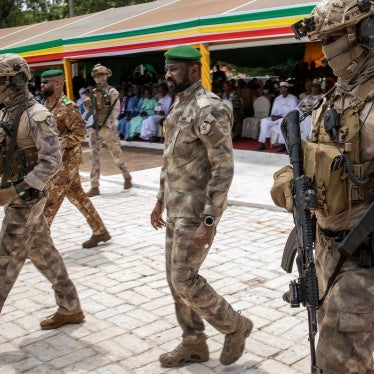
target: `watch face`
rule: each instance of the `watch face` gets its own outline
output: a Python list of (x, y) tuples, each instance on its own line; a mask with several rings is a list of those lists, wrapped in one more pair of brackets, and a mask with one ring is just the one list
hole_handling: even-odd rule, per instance
[(214, 224), (214, 217), (210, 216), (205, 216), (204, 219), (204, 224), (207, 226), (213, 226)]

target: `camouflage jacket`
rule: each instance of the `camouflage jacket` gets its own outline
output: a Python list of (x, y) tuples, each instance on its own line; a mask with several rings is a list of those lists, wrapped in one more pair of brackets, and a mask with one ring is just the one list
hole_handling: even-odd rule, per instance
[[(24, 177), (25, 182), (32, 187), (42, 191), (45, 188), (46, 184), (62, 166), (62, 159), (57, 127), (53, 117), (49, 111), (42, 105), (34, 100), (29, 93), (26, 100), (26, 105), (27, 109), (23, 111), (20, 119), (16, 142), (16, 146), (17, 150), (35, 149), (37, 153), (35, 165)], [(12, 123), (16, 109), (20, 104), (18, 103), (11, 107), (4, 108), (0, 113), (0, 119)], [(19, 176), (11, 175), (12, 180), (16, 180)], [(23, 95), (22, 96), (22, 102), (25, 102)]]
[(86, 136), (86, 126), (79, 109), (77, 105), (63, 94), (53, 100), (50, 98), (46, 99), (45, 105), (49, 111), (51, 111), (54, 115), (59, 132), (60, 141), (62, 142), (63, 152), (63, 161), (64, 165), (69, 164), (81, 164), (83, 160), (81, 145)]
[(165, 121), (165, 139), (163, 161), (160, 180), (160, 189), (156, 198), (165, 202), (167, 213), (170, 218), (200, 218), (204, 215), (211, 215), (217, 218), (221, 216), (227, 204), (227, 195), (233, 176), (233, 154), (231, 132), (233, 118), (232, 111), (218, 96), (203, 88), (200, 80), (179, 94)]

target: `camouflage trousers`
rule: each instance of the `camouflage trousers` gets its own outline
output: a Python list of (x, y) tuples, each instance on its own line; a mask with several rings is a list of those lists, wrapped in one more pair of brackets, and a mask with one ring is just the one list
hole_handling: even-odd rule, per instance
[(100, 169), (100, 151), (104, 141), (114, 161), (117, 165), (121, 171), (124, 178), (128, 178), (130, 175), (125, 164), (123, 153), (121, 149), (119, 136), (117, 130), (114, 126), (104, 126), (97, 131), (95, 129), (91, 129), (89, 142), (91, 154), (91, 171), (90, 178), (92, 187), (99, 187)]
[(62, 314), (71, 314), (81, 311), (80, 304), (76, 289), (69, 277), (62, 258), (54, 245), (50, 235), (50, 231), (43, 214), (46, 198), (46, 193), (42, 193), (41, 196), (30, 201), (26, 201), (18, 198), (12, 201), (9, 205), (5, 207), (5, 214), (0, 235), (0, 312), (27, 258), (29, 258), (36, 267), (51, 283), (55, 293), (55, 297), (58, 307), (58, 312)]
[(239, 319), (239, 313), (233, 310), (232, 306), (209, 285), (207, 281), (198, 272), (204, 260), (208, 253), (209, 249), (202, 249), (194, 247), (194, 234), (201, 221), (200, 219), (175, 219), (172, 223), (169, 219), (166, 225), (166, 269), (167, 279), (175, 304), (176, 317), (183, 332), (183, 338), (191, 341), (200, 339), (206, 336), (201, 333), (205, 330), (203, 319), (204, 319), (220, 332), (224, 334), (232, 333), (238, 329)]
[(91, 228), (94, 235), (99, 235), (105, 233), (107, 230), (102, 220), (90, 199), (87, 196), (82, 187), (79, 172), (79, 164), (65, 164), (48, 184), (49, 196), (46, 203), (44, 214), (48, 224), (50, 226), (62, 203), (65, 196), (67, 197), (72, 204), (76, 206), (86, 219), (88, 224)]
[[(374, 374), (373, 362), (374, 344), (374, 268), (364, 268), (352, 261), (346, 261), (342, 270), (318, 314), (319, 335), (316, 354), (317, 360), (317, 366), (324, 370), (324, 374), (334, 374), (338, 373), (351, 374)], [(318, 233), (317, 237), (316, 260), (316, 266), (319, 283), (320, 297), (325, 291), (328, 279), (331, 275), (339, 258), (339, 254), (330, 238)]]

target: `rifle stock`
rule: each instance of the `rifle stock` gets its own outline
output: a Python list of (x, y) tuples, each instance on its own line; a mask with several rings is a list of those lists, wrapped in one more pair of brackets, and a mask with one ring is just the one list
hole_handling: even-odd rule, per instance
[[(294, 198), (294, 217), (296, 236), (295, 234), (297, 246), (288, 246), (288, 248), (297, 248), (297, 256), (296, 261), (298, 269), (299, 275), (298, 279), (290, 282), (289, 291), (283, 295), (283, 299), (291, 304), (291, 307), (299, 307), (300, 303), (307, 308), (311, 359), (311, 372), (316, 374), (324, 372), (316, 366), (315, 337), (317, 333), (317, 323), (316, 312), (319, 307), (319, 303), (318, 282), (314, 260), (315, 230), (315, 221), (312, 216), (312, 212), (316, 206), (316, 197), (309, 180), (303, 173), (303, 157), (300, 130), (299, 117), (299, 112), (295, 110), (288, 113), (283, 120), (281, 124), (281, 130), (286, 142), (286, 146), (289, 154), (290, 162), (293, 168), (293, 175), (292, 190)], [(288, 270), (289, 268), (289, 262), (292, 257), (289, 252), (284, 258), (288, 260)]]

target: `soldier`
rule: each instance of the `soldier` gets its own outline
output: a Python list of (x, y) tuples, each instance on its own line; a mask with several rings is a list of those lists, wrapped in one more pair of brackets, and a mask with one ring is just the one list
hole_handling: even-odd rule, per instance
[(120, 169), (124, 178), (124, 189), (128, 189), (132, 187), (132, 178), (126, 167), (122, 151), (120, 145), (120, 141), (117, 130), (117, 121), (120, 111), (119, 92), (107, 83), (108, 78), (112, 75), (111, 70), (100, 64), (96, 64), (92, 70), (91, 74), (96, 84), (89, 95), (85, 99), (84, 104), (87, 112), (92, 114), (94, 118), (93, 123), (93, 127), (90, 133), (91, 167), (91, 189), (87, 192), (87, 196), (92, 197), (100, 194), (99, 188), (100, 166), (100, 159), (99, 154), (104, 140), (114, 160)]
[(2, 54), (0, 58), (0, 103), (6, 106), (0, 111), (1, 135), (1, 160), (0, 167), (2, 175), (0, 194), (0, 205), (5, 207), (5, 214), (0, 235), (0, 311), (20, 272), (26, 259), (29, 258), (37, 268), (52, 284), (58, 306), (57, 312), (40, 323), (42, 329), (54, 329), (66, 324), (83, 322), (84, 317), (75, 287), (69, 277), (62, 258), (52, 242), (48, 225), (44, 217), (43, 212), (47, 197), (47, 183), (62, 165), (62, 159), (57, 128), (53, 117), (45, 107), (34, 100), (27, 87), (27, 83), (31, 77), (30, 69), (25, 60), (16, 54)]
[[(322, 44), (322, 50), (328, 63), (337, 77), (336, 87), (324, 98), (322, 104), (313, 111), (311, 139), (303, 144), (305, 173), (313, 183), (317, 199), (316, 220), (316, 243), (315, 258), (320, 297), (326, 292), (328, 280), (336, 270), (338, 274), (318, 312), (319, 336), (316, 353), (316, 364), (325, 374), (348, 373), (370, 374), (374, 373), (373, 359), (374, 345), (374, 257), (373, 238), (363, 238), (352, 258), (345, 260), (340, 268), (338, 245), (367, 210), (374, 197), (374, 39), (373, 35), (374, 19), (374, 0), (322, 0), (315, 7), (310, 18), (293, 25), (298, 39), (307, 35), (312, 41), (319, 40)], [(272, 192), (273, 202), (291, 211), (292, 207), (290, 184), (292, 176), (289, 169), (285, 168), (274, 175), (275, 180)]]
[[(201, 53), (196, 49), (189, 46), (177, 46), (166, 52), (165, 78), (172, 94), (176, 94), (175, 103), (166, 119), (166, 130), (164, 158), (156, 204), (151, 214), (151, 224), (156, 229), (166, 226), (166, 266), (167, 280), (174, 298), (177, 319), (183, 332), (182, 342), (173, 351), (161, 355), (159, 359), (162, 367), (176, 367), (188, 362), (203, 362), (209, 360), (209, 352), (204, 331), (203, 318), (219, 331), (226, 335), (220, 358), (222, 365), (229, 365), (238, 360), (243, 353), (246, 339), (251, 333), (253, 326), (251, 321), (234, 310), (230, 304), (212, 288), (198, 272), (211, 246), (216, 230), (217, 225), (227, 204), (227, 195), (233, 176), (233, 155), (231, 135), (233, 116), (232, 110), (217, 96), (204, 88), (200, 79), (201, 67)], [(167, 222), (164, 221), (162, 215), (165, 208), (167, 212)]]
[(78, 106), (63, 94), (64, 80), (63, 70), (55, 69), (43, 72), (41, 76), (41, 84), (43, 96), (46, 97), (45, 105), (49, 111), (53, 113), (57, 124), (63, 149), (63, 166), (49, 182), (48, 185), (49, 196), (46, 203), (45, 211), (45, 215), (48, 225), (51, 226), (53, 220), (63, 201), (65, 196), (74, 204), (85, 217), (93, 232), (91, 238), (82, 244), (83, 248), (89, 248), (97, 246), (101, 242), (105, 242), (111, 238), (103, 222), (94, 206), (83, 190), (80, 179), (79, 168), (83, 160), (81, 144), (85, 137), (86, 133), (86, 125), (79, 110)]

